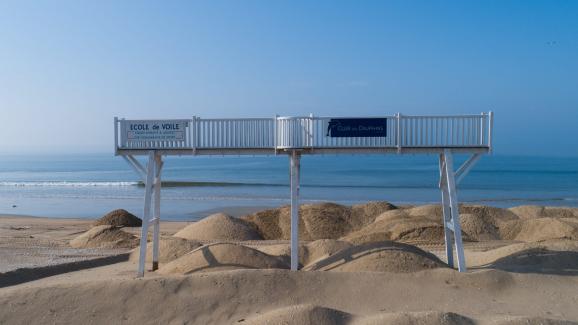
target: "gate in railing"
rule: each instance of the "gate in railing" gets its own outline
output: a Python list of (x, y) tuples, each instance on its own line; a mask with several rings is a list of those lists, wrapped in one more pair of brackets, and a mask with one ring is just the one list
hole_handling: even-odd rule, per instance
[[(153, 222), (153, 270), (158, 267), (161, 172), (163, 164), (162, 155), (223, 155), (288, 154), (290, 158), (291, 202), (291, 270), (298, 270), (298, 217), (300, 158), (302, 154), (331, 153), (426, 153), (439, 155), (440, 180), (447, 261), (453, 267), (453, 253), (454, 243), (460, 272), (466, 270), (460, 227), (456, 186), (483, 154), (492, 151), (493, 114), (489, 112), (476, 115), (442, 116), (408, 116), (399, 114), (379, 117), (294, 117), (215, 119), (203, 119), (199, 118), (172, 120), (136, 120), (114, 119), (115, 145), (115, 154), (124, 157), (145, 182), (145, 203), (138, 275), (143, 277), (146, 252), (146, 241), (149, 223)], [(453, 153), (465, 153), (472, 155), (456, 172), (453, 166)], [(144, 167), (133, 155), (148, 155), (148, 164)]]

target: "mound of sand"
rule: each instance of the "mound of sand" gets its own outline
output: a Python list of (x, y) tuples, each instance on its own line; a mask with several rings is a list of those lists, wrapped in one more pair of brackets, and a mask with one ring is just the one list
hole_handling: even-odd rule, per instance
[(127, 211), (123, 209), (118, 209), (110, 212), (94, 222), (94, 226), (103, 225), (109, 225), (119, 227), (142, 227), (142, 220), (136, 216)]
[(263, 253), (255, 249), (236, 244), (224, 243), (219, 243), (200, 247), (160, 267), (159, 273), (164, 274), (189, 274), (195, 272), (203, 272), (234, 269), (287, 269), (288, 265), (280, 258)]
[(500, 240), (500, 236), (497, 225), (487, 218), (486, 218), (471, 214), (460, 214), (460, 222), (463, 236), (475, 241)]
[(258, 232), (248, 223), (245, 221), (222, 213), (218, 213), (209, 216), (199, 221), (189, 225), (173, 235), (176, 237), (192, 240), (212, 240), (233, 241), (256, 240), (262, 239)]
[(366, 225), (371, 223), (375, 221), (378, 216), (388, 211), (394, 211), (398, 210), (398, 207), (388, 202), (382, 201), (377, 201), (373, 202), (370, 202), (363, 204), (354, 205), (351, 207), (352, 213), (355, 217), (351, 221), (354, 230), (360, 229)]
[(445, 264), (434, 255), (424, 251), (414, 246), (393, 242), (379, 242), (350, 247), (342, 250), (329, 257), (318, 261), (304, 269), (311, 270), (336, 271), (351, 272), (388, 272), (405, 273), (441, 267)]
[(519, 219), (514, 213), (507, 209), (500, 208), (488, 206), (478, 205), (460, 205), (460, 214), (470, 214), (480, 218), (491, 224), (498, 226), (502, 223), (507, 221)]
[(515, 240), (528, 242), (548, 240), (551, 239), (569, 239), (578, 240), (578, 220), (571, 218), (557, 218), (543, 217), (545, 218), (513, 220), (505, 223), (500, 227), (499, 231), (502, 238), (508, 240)]
[(549, 207), (531, 205), (519, 206), (508, 209), (522, 219), (539, 218), (547, 217), (554, 218), (578, 218), (578, 208), (558, 207)]
[(493, 320), (492, 324), (497, 325), (576, 325), (578, 322), (570, 321), (553, 319), (537, 317), (510, 316), (504, 316)]
[(384, 324), (397, 325), (411, 325), (415, 324), (424, 325), (474, 325), (475, 321), (466, 317), (455, 313), (429, 311), (427, 312), (409, 312), (387, 313), (362, 318), (358, 321), (352, 323), (352, 325), (380, 325)]
[[(385, 240), (393, 240), (412, 243), (443, 243), (444, 233), (442, 223), (442, 208), (438, 205), (424, 205), (405, 209), (387, 211), (376, 218), (375, 222), (356, 232), (352, 232), (342, 239), (358, 244)], [(473, 205), (461, 205), (460, 210), (460, 223), (462, 227), (462, 236), (464, 241), (480, 241), (500, 239), (499, 227), (512, 220), (518, 220), (517, 216), (505, 209)]]
[[(377, 216), (382, 213), (397, 208), (386, 202), (371, 202), (366, 204), (349, 207), (333, 203), (309, 204), (301, 205), (299, 211), (299, 227), (300, 239), (305, 240), (330, 239), (337, 239), (374, 221)], [(241, 218), (253, 224), (264, 239), (269, 239), (273, 240), (282, 239), (286, 240), (290, 238), (290, 206), (284, 206), (283, 207), (261, 211)]]
[(100, 225), (92, 228), (86, 232), (75, 238), (70, 241), (70, 246), (74, 248), (107, 248), (111, 249), (122, 248), (133, 248), (137, 246), (139, 239), (134, 235), (127, 233), (116, 227), (109, 225)]
[(304, 305), (296, 305), (272, 310), (259, 316), (244, 320), (243, 324), (259, 325), (264, 324), (293, 324), (297, 325), (308, 324), (323, 325), (325, 324), (330, 325), (349, 324), (350, 314), (337, 310), (309, 304)]
[[(199, 242), (176, 237), (168, 237), (159, 239), (159, 263), (167, 263), (178, 258), (195, 249), (203, 245)], [(147, 249), (146, 262), (152, 262), (153, 245), (151, 241), (147, 245)], [(140, 252), (140, 245), (130, 253), (130, 260), (138, 261)]]
[(340, 239), (356, 244), (386, 241), (395, 241), (417, 243), (442, 243), (444, 239), (444, 230), (441, 223), (430, 221), (425, 218), (396, 215), (388, 215), (387, 218), (380, 218), (373, 223), (366, 226), (358, 231), (349, 234)]
[[(299, 264), (302, 266), (306, 266), (320, 259), (328, 257), (339, 251), (352, 246), (349, 242), (330, 239), (322, 239), (303, 244), (302, 242), (299, 246)], [(275, 244), (273, 245), (262, 245), (255, 247), (260, 251), (267, 254), (280, 257), (289, 264), (290, 262), (290, 244)]]

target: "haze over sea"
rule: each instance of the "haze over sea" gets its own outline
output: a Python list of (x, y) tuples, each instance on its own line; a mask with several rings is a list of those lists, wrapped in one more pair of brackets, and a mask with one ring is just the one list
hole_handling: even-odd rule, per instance
[[(4, 156), (0, 163), (0, 213), (55, 217), (98, 217), (113, 209), (124, 208), (142, 217), (144, 187), (139, 186), (139, 179), (122, 158), (106, 154), (85, 154), (70, 156), (40, 156), (22, 155)], [(162, 219), (167, 220), (195, 220), (216, 211), (226, 210), (241, 214), (257, 207), (273, 207), (289, 203), (288, 172), (288, 160), (285, 155), (266, 157), (168, 157), (163, 170), (163, 180), (167, 181), (162, 190)], [(302, 160), (301, 191), (302, 203), (329, 201), (348, 204), (377, 200), (385, 200), (397, 204), (418, 204), (437, 203), (441, 200), (437, 184), (439, 176), (436, 156), (329, 156), (304, 156)], [(578, 207), (578, 157), (534, 157), (485, 155), (460, 185), (458, 194), (461, 202), (505, 207), (530, 204)], [(456, 164), (462, 162), (466, 157), (458, 157)]]

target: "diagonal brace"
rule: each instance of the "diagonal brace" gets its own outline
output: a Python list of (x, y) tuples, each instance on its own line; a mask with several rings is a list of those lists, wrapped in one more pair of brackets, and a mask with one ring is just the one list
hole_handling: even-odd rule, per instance
[(458, 185), (461, 181), (469, 172), (473, 167), (480, 159), (483, 155), (479, 153), (476, 153), (471, 156), (468, 160), (461, 165), (455, 173), (455, 181)]

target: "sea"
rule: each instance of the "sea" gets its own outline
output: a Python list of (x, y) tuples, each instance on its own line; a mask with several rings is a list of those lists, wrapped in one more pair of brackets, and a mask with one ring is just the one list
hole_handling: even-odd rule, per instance
[[(123, 208), (143, 217), (144, 189), (141, 179), (122, 158), (109, 154), (78, 154), (74, 155), (0, 155), (0, 214), (71, 218), (97, 218), (114, 209)], [(164, 183), (161, 193), (162, 220), (197, 220), (218, 211), (239, 215), (261, 209), (289, 204), (289, 158), (283, 154), (278, 156), (166, 157), (162, 175)], [(333, 202), (349, 205), (372, 201), (386, 201), (400, 205), (440, 203), (438, 157), (434, 155), (399, 156), (395, 155), (304, 155), (301, 164), (301, 203)], [(521, 205), (578, 206), (578, 157), (544, 157), (485, 155), (458, 186), (459, 202), (504, 207)], [(468, 157), (456, 156), (456, 167)]]

